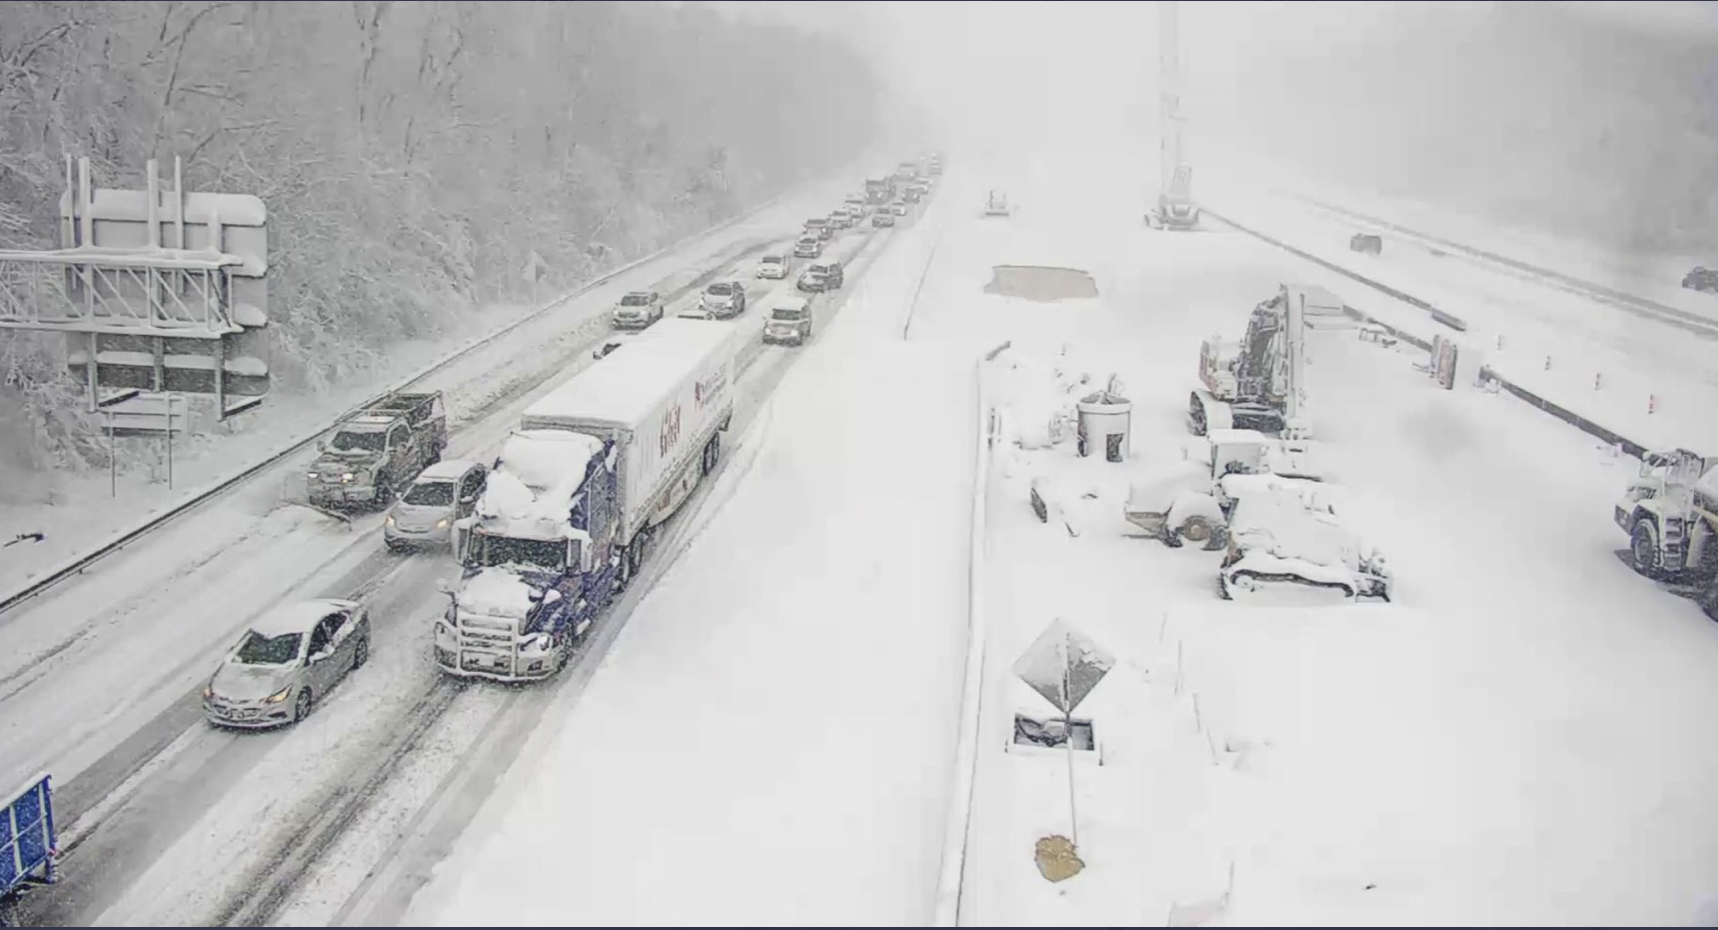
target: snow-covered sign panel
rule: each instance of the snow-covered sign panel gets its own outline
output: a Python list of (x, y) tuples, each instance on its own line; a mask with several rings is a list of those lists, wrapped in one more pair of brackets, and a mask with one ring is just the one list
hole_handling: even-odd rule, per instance
[(1115, 658), (1100, 645), (1058, 618), (1053, 621), (1016, 662), (1012, 669), (1016, 675), (1065, 714), (1071, 714), (1115, 665)]

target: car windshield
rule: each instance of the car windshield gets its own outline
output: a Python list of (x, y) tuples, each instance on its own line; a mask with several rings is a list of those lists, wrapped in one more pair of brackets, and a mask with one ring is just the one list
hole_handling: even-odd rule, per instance
[(269, 637), (254, 631), (248, 631), (235, 654), (235, 662), (248, 665), (287, 665), (297, 660), (302, 633), (287, 633)]
[(779, 320), (796, 321), (802, 319), (804, 312), (798, 308), (775, 308), (772, 314), (772, 318)]
[(621, 301), (621, 306), (647, 306), (650, 302), (648, 295), (638, 294), (627, 294)]
[(707, 289), (706, 293), (717, 296), (730, 296), (732, 291), (732, 286), (726, 283), (713, 283)]
[(773, 255), (766, 255), (761, 260), (761, 264), (781, 264), (783, 261), (782, 257)]
[(412, 486), (402, 499), (404, 503), (423, 506), (447, 506), (453, 503), (456, 487), (453, 481), (420, 481)]
[(385, 434), (380, 431), (341, 431), (335, 435), (330, 445), (335, 451), (382, 451), (385, 447)]
[(480, 535), (476, 564), (486, 567), (517, 565), (540, 571), (560, 573), (566, 565), (567, 545), (560, 540), (532, 540)]

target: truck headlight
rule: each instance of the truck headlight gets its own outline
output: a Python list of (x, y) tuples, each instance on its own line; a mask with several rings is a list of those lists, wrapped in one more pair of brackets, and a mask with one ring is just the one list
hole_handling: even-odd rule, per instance
[(267, 704), (275, 704), (284, 701), (289, 695), (292, 689), (292, 685), (289, 685), (264, 699)]
[[(441, 518), (436, 525), (436, 529), (446, 529), (449, 525), (450, 522), (448, 518)], [(392, 519), (390, 516), (390, 522)]]
[(350, 483), (354, 478), (354, 473), (347, 472), (342, 474), (340, 479), (342, 483)]
[(520, 646), (521, 651), (534, 652), (547, 652), (552, 648), (553, 642), (552, 636), (547, 633), (536, 633), (522, 640)]
[(205, 684), (205, 686), (202, 691), (203, 700), (209, 700), (213, 698), (214, 694), (211, 682)]
[(308, 472), (308, 478), (313, 480), (318, 477), (318, 472)]

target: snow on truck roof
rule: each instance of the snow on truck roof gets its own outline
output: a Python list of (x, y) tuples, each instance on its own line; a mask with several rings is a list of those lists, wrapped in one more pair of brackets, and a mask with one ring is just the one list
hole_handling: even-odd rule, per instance
[(632, 426), (652, 411), (692, 373), (692, 369), (723, 347), (731, 353), (736, 331), (731, 323), (673, 318), (656, 323), (627, 346), (626, 350), (605, 358), (601, 364), (591, 366), (526, 409), (522, 418), (525, 423), (565, 420), (596, 421)]
[(568, 511), (583, 482), (590, 460), (601, 453), (604, 443), (595, 437), (567, 430), (543, 429), (514, 431), (504, 443), (495, 469), (490, 475), (478, 508), (485, 530), (513, 537), (545, 539), (565, 538), (575, 533), (567, 524)]

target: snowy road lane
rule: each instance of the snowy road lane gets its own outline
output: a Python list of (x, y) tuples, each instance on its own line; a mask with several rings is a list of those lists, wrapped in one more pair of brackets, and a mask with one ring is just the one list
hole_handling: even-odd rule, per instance
[(406, 916), (407, 923), (776, 924), (828, 923), (831, 913), (856, 923), (914, 924), (930, 919), (962, 658), (971, 396), (970, 361), (899, 341), (900, 318), (932, 241), (939, 200), (921, 228), (905, 229), (849, 297), (847, 307), (774, 390), (770, 427), (748, 476), (675, 568), (640, 606), (576, 708), (550, 719)]

